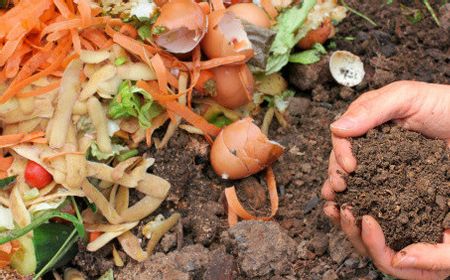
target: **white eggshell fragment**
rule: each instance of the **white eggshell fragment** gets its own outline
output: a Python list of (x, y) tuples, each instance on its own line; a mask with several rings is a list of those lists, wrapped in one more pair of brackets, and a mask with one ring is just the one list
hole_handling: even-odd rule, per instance
[(329, 65), (330, 71), (334, 79), (340, 84), (348, 87), (352, 87), (357, 85), (362, 82), (365, 74), (364, 67), (363, 63), (359, 57), (347, 51), (335, 51), (330, 58)]

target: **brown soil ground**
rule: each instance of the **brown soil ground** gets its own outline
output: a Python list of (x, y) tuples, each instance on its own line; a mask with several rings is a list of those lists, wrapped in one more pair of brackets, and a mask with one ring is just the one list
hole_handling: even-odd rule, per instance
[(348, 187), (346, 191), (338, 195), (336, 201), (341, 205), (347, 204), (352, 205), (354, 214), (358, 217), (369, 214), (378, 220), (385, 234), (387, 244), (395, 250), (399, 250), (408, 245), (419, 242), (437, 243), (442, 242), (443, 222), (448, 210), (448, 199), (450, 195), (450, 151), (447, 147), (447, 143), (441, 140), (431, 140), (417, 133), (405, 130), (388, 124), (368, 132), (366, 136), (352, 140), (352, 146), (353, 152), (358, 161), (358, 166), (356, 171), (348, 176), (347, 181)]
[[(169, 180), (172, 184), (171, 194), (158, 212), (167, 215), (174, 211), (180, 212), (183, 217), (182, 222), (169, 234), (165, 236), (150, 260), (140, 264), (127, 260), (124, 268), (115, 268), (117, 279), (319, 279), (327, 280), (342, 279), (383, 279), (383, 275), (374, 268), (368, 260), (360, 258), (354, 253), (349, 243), (338, 229), (332, 227), (322, 212), (323, 202), (320, 198), (320, 188), (326, 177), (328, 160), (331, 145), (328, 127), (331, 122), (344, 112), (349, 103), (365, 91), (383, 86), (395, 80), (407, 79), (450, 84), (449, 37), (448, 23), (450, 6), (439, 9), (441, 1), (431, 2), (442, 21), (447, 20), (446, 27), (437, 27), (420, 1), (400, 1), (403, 5), (420, 10), (426, 16), (419, 23), (412, 24), (401, 11), (399, 0), (388, 6), (385, 1), (348, 1), (348, 4), (374, 19), (380, 26), (374, 27), (364, 20), (352, 14), (340, 26), (335, 41), (338, 49), (348, 50), (360, 56), (365, 64), (366, 76), (362, 84), (352, 90), (338, 85), (330, 77), (326, 60), (312, 66), (292, 66), (285, 72), (291, 83), (298, 91), (289, 108), (291, 126), (287, 129), (280, 128), (273, 122), (270, 131), (270, 138), (283, 144), (287, 151), (274, 166), (280, 197), (280, 208), (273, 222), (242, 222), (229, 230), (222, 200), (224, 188), (232, 184), (241, 185), (243, 182), (229, 182), (220, 180), (211, 169), (208, 159), (208, 146), (202, 139), (179, 132), (166, 150), (151, 153), (157, 159), (152, 172)], [(106, 249), (96, 254), (80, 253), (73, 263), (93, 279), (113, 265), (110, 259), (111, 249)], [(261, 199), (248, 198), (246, 190), (241, 190), (238, 194), (248, 208), (266, 214), (267, 209), (261, 206)], [(262, 183), (264, 176), (253, 176)]]

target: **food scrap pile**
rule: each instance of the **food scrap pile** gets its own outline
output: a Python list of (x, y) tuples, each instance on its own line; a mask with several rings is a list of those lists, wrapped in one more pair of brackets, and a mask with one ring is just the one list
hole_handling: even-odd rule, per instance
[[(241, 179), (266, 169), (272, 212), (270, 217), (258, 218), (249, 214), (239, 203), (234, 188), (226, 189), (230, 225), (236, 224), (238, 218), (267, 220), (275, 215), (278, 205), (275, 177), (270, 166), (283, 153), (283, 147), (267, 138), (270, 124), (275, 117), (284, 128), (288, 125), (284, 115), (292, 92), (279, 72), (289, 61), (296, 63), (315, 63), (326, 50), (321, 44), (334, 35), (335, 27), (346, 15), (345, 9), (332, 0), (305, 0), (300, 3), (287, 0), (263, 0), (259, 3), (241, 3), (212, 0), (208, 2), (195, 2), (188, 0), (129, 1), (51, 0), (0, 1), (0, 267), (10, 266), (23, 275), (33, 275), (36, 279), (55, 268), (65, 264), (76, 253), (78, 241), (86, 242), (88, 251), (98, 250), (116, 238), (127, 255), (138, 262), (147, 259), (163, 234), (176, 224), (180, 216), (177, 212), (166, 218), (159, 216), (141, 229), (148, 240), (146, 249), (142, 249), (140, 240), (130, 231), (157, 209), (167, 196), (171, 185), (166, 180), (147, 172), (155, 160), (140, 145), (164, 149), (178, 128), (203, 136), (211, 145), (211, 163), (216, 173), (224, 179)], [(261, 128), (255, 125), (251, 117), (266, 110)], [(130, 206), (130, 194), (133, 190), (142, 193), (141, 200)], [(122, 260), (115, 247), (113, 251), (115, 264), (120, 266)], [(158, 140), (153, 134), (158, 129), (165, 130), (164, 136)]]

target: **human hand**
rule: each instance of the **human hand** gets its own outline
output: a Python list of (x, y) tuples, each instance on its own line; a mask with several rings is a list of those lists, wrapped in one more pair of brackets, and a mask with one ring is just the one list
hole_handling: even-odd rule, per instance
[[(328, 174), (329, 176), (322, 189), (322, 195), (328, 201), (325, 205), (324, 210), (326, 215), (345, 232), (357, 251), (364, 255), (370, 256), (381, 271), (401, 278), (412, 279), (442, 279), (450, 274), (450, 232), (445, 236), (443, 244), (434, 245), (428, 244), (414, 244), (407, 247), (397, 254), (386, 246), (383, 233), (377, 222), (369, 216), (363, 217), (361, 230), (355, 224), (355, 220), (351, 212), (351, 207), (344, 206), (340, 211), (333, 201), (336, 193), (346, 190), (345, 181), (342, 176), (355, 170), (357, 163), (351, 151), (351, 146), (347, 138), (361, 136), (371, 129), (385, 122), (392, 120), (407, 129), (419, 132), (429, 137), (443, 139), (450, 145), (450, 86), (408, 81), (402, 81), (393, 83), (380, 89), (363, 94), (352, 103), (344, 115), (331, 125), (333, 148), (330, 156)], [(413, 261), (406, 261), (412, 257), (416, 259)]]

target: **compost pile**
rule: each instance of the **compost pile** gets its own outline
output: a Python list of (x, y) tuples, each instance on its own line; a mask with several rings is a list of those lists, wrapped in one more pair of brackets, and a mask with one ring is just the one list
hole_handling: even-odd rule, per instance
[(348, 188), (345, 192), (337, 196), (338, 203), (342, 205), (346, 203), (353, 206), (353, 213), (358, 217), (365, 215), (371, 215), (377, 219), (385, 234), (387, 244), (395, 250), (399, 250), (412, 243), (423, 242), (435, 243), (442, 242), (443, 223), (449, 209), (450, 185), (450, 151), (444, 141), (429, 139), (418, 133), (405, 130), (399, 127), (388, 124), (369, 131), (365, 136), (352, 140), (352, 150), (358, 161), (358, 166), (355, 172), (349, 175), (347, 179)]

